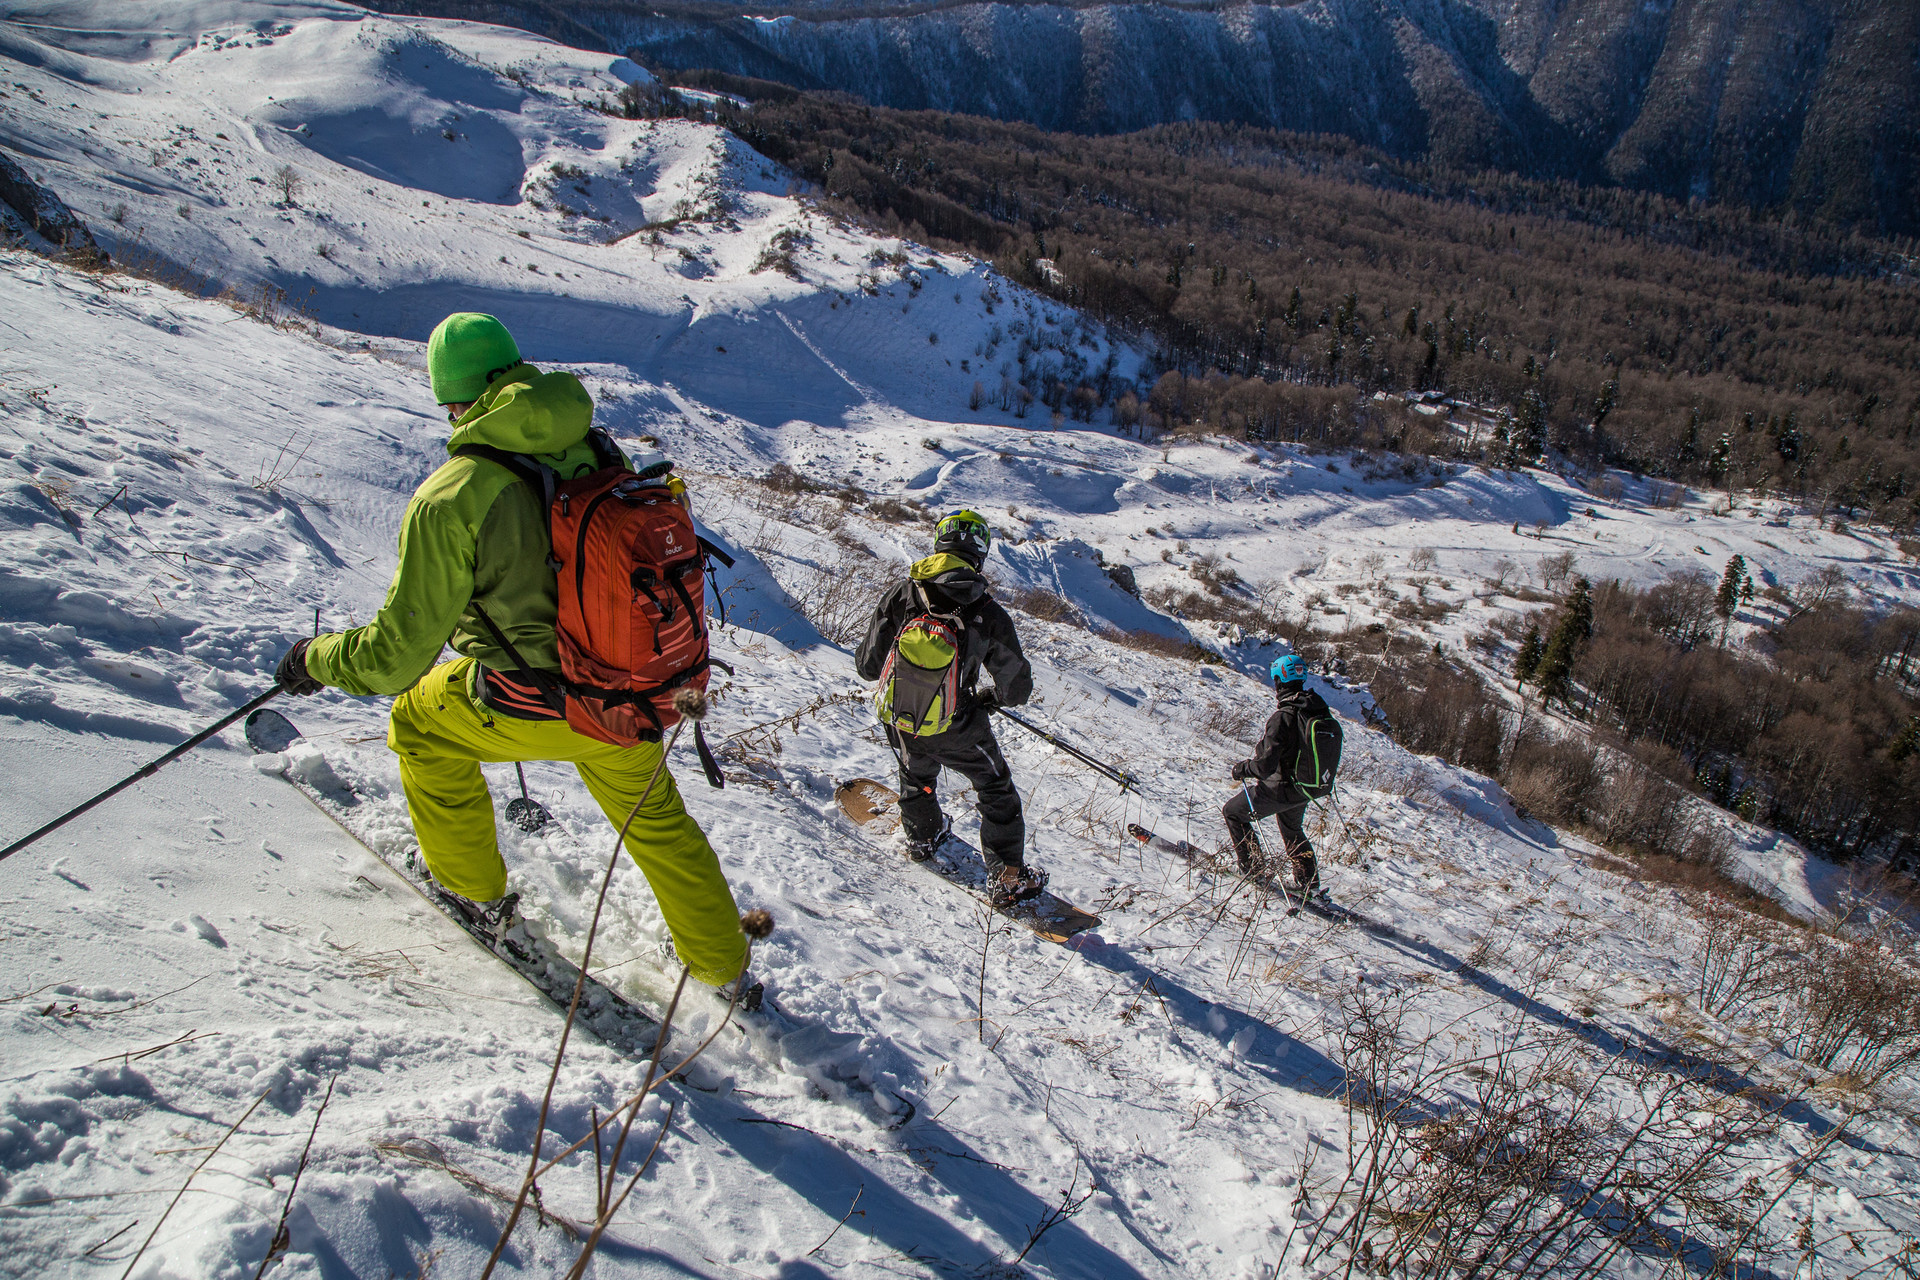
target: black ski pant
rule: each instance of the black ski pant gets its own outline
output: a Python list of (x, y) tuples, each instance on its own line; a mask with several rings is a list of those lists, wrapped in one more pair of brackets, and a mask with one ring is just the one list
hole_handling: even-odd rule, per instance
[(1240, 869), (1250, 874), (1263, 870), (1259, 865), (1260, 851), (1254, 836), (1254, 828), (1258, 820), (1274, 817), (1281, 833), (1285, 852), (1290, 856), (1313, 856), (1313, 849), (1302, 826), (1302, 818), (1313, 797), (1288, 782), (1278, 787), (1246, 785), (1223, 806), (1222, 813)]
[(960, 774), (972, 784), (976, 794), (982, 852), (987, 861), (1024, 866), (1025, 827), (1021, 800), (1011, 779), (1011, 771), (993, 733), (989, 713), (977, 709), (958, 720), (942, 735), (910, 736), (887, 730), (900, 763), (899, 785), (901, 822), (909, 840), (930, 840), (942, 830), (942, 815), (935, 789), (942, 766)]

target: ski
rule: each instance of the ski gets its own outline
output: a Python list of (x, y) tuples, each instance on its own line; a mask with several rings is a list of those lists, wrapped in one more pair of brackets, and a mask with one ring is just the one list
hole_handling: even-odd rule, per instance
[[(1100, 918), (1082, 910), (1046, 889), (1035, 897), (1004, 906), (993, 903), (992, 887), (984, 864), (976, 849), (948, 832), (929, 860), (919, 864), (932, 874), (972, 894), (999, 913), (1028, 927), (1038, 938), (1066, 945), (1074, 935), (1098, 927)], [(834, 794), (844, 814), (866, 833), (877, 839), (899, 829), (898, 794), (891, 788), (870, 779), (858, 778), (839, 783)]]
[[(1304, 896), (1275, 877), (1263, 875), (1252, 878), (1252, 883), (1286, 903), (1286, 912), (1290, 917), (1302, 909), (1325, 920), (1345, 924), (1367, 924), (1365, 918), (1333, 901), (1323, 885)], [(1128, 824), (1127, 833), (1147, 848), (1182, 858), (1194, 866), (1202, 866), (1204, 854), (1197, 847), (1183, 841), (1175, 841), (1161, 836), (1138, 824)]]
[(1199, 859), (1202, 855), (1198, 848), (1185, 841), (1177, 841), (1160, 836), (1137, 824), (1128, 824), (1127, 833), (1141, 843), (1159, 852), (1181, 857), (1191, 861)]
[[(390, 858), (362, 840), (349, 818), (366, 800), (329, 770), (323, 772), (338, 785), (316, 786), (306, 779), (323, 773), (314, 769), (301, 778), (282, 765), (279, 775), (432, 907), (463, 930), (485, 952), (502, 962), (564, 1013), (570, 1005), (580, 970), (547, 940), (530, 933), (524, 919), (517, 919), (496, 945), (488, 933), (471, 922), (431, 880), (417, 856), (411, 851), (402, 859)], [(641, 1057), (651, 1052), (659, 1031), (658, 1019), (589, 975), (583, 988), (576, 1023), (612, 1047)], [(247, 742), (260, 755), (283, 755), (304, 737), (291, 721), (276, 710), (263, 709), (253, 712), (244, 725)]]
[[(415, 854), (390, 859), (366, 843), (355, 830), (350, 817), (365, 800), (330, 767), (295, 770), (284, 765), (275, 772), (427, 903), (465, 931), (480, 948), (509, 967), (563, 1014), (569, 1006), (580, 969), (547, 940), (530, 932), (524, 919), (517, 920), (496, 949), (487, 933), (472, 925), (436, 886)], [(859, 1078), (867, 1056), (863, 1037), (788, 1015), (769, 998), (757, 1009), (735, 1008), (732, 1019), (739, 1030), (760, 1043), (760, 1054), (809, 1078), (821, 1098), (842, 1103), (858, 1099), (869, 1119), (888, 1130), (902, 1127), (916, 1115), (916, 1105), (904, 1095), (885, 1096)], [(652, 1014), (589, 975), (583, 989), (576, 1024), (617, 1050), (642, 1058), (652, 1053), (660, 1025)], [(292, 722), (275, 710), (263, 709), (251, 715), (244, 726), (249, 746), (260, 755), (285, 755), (304, 739)]]

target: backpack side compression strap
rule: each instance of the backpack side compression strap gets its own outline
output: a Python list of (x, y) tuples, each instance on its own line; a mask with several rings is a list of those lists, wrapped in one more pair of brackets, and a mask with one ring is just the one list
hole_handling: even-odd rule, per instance
[[(695, 667), (650, 690), (634, 691), (603, 690), (577, 684), (530, 667), (512, 644), (477, 602), (471, 602), (475, 612), (503, 650), (516, 665), (516, 672), (524, 682), (537, 689), (558, 714), (565, 716), (565, 697), (570, 693), (587, 695), (602, 699), (608, 704), (631, 703), (658, 723), (658, 718), (644, 699), (657, 692), (683, 683), (699, 670), (709, 667), (718, 668), (731, 677), (735, 673), (730, 664), (710, 656)], [(709, 786), (724, 790), (725, 778), (705, 738), (702, 723), (696, 720), (694, 733), (697, 756)]]
[(470, 600), (470, 606), (502, 650), (515, 665), (515, 673), (524, 684), (539, 691), (543, 699), (556, 714), (565, 717), (566, 681), (549, 673), (532, 668), (494, 622), (477, 600)]

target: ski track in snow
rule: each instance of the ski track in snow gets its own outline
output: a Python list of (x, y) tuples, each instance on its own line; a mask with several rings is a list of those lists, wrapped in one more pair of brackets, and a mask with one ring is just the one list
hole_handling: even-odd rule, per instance
[[(1302, 1153), (1346, 1133), (1328, 1013), (1357, 980), (1423, 991), (1436, 1016), (1485, 1035), (1504, 1017), (1567, 1029), (1598, 1052), (1689, 1056), (1712, 1021), (1685, 1006), (1697, 928), (1676, 897), (1595, 869), (1589, 846), (1517, 816), (1496, 785), (1399, 748), (1363, 723), (1364, 687), (1328, 686), (1349, 732), (1339, 811), (1315, 820), (1335, 894), (1376, 924), (1356, 929), (1264, 910), (1211, 924), (1230, 888), (1125, 837), (1128, 821), (1212, 849), (1239, 742), (1203, 726), (1264, 718), (1270, 645), (1159, 615), (1108, 583), (1103, 564), (1129, 564), (1144, 586), (1186, 583), (1194, 555), (1210, 551), (1292, 607), (1436, 552), (1435, 594), (1465, 603), (1425, 635), (1453, 649), (1515, 602), (1469, 596), (1494, 561), (1576, 550), (1583, 573), (1647, 582), (1739, 552), (1769, 582), (1838, 562), (1870, 596), (1912, 602), (1920, 583), (1877, 534), (1834, 534), (1787, 508), (1655, 510), (1639, 486), (1605, 502), (1543, 473), (1458, 472), (1437, 487), (1296, 449), (1154, 444), (964, 405), (1018, 359), (1133, 377), (1141, 356), (1091, 323), (970, 263), (836, 224), (790, 195), (785, 174), (709, 125), (611, 119), (578, 105), (647, 77), (632, 63), (477, 24), (384, 17), (326, 2), (124, 5), (38, 0), (0, 20), (4, 140), (122, 255), (170, 261), (249, 294), (270, 280), (311, 312), (311, 331), (268, 328), (220, 303), (0, 250), (0, 764), (9, 834), (44, 822), (257, 692), (294, 638), (366, 619), (384, 596), (405, 498), (443, 457), (445, 423), (424, 388), (422, 339), (453, 308), (500, 314), (534, 362), (579, 370), (617, 435), (655, 434), (692, 478), (701, 522), (740, 553), (714, 648), (734, 666), (709, 727), (733, 781), (714, 793), (683, 753), (676, 771), (741, 900), (780, 922), (754, 961), (781, 1011), (818, 1031), (777, 1046), (753, 1030), (724, 1031), (687, 1082), (650, 1101), (637, 1133), (677, 1107), (672, 1134), (594, 1264), (596, 1276), (985, 1275), (1007, 1265), (1067, 1187), (1094, 1197), (1027, 1254), (1025, 1269), (1057, 1277), (1267, 1276), (1290, 1229)], [(91, 1274), (124, 1267), (196, 1162), (255, 1098), (264, 1102), (199, 1175), (140, 1260), (138, 1276), (250, 1276), (268, 1247), (319, 1096), (336, 1081), (272, 1276), (475, 1275), (503, 1213), (483, 1190), (518, 1181), (559, 1018), (244, 749), (237, 729), (0, 866), (0, 1275)], [(1069, 949), (990, 926), (973, 902), (856, 835), (832, 802), (838, 780), (891, 773), (848, 653), (793, 607), (834, 577), (892, 572), (924, 551), (927, 533), (750, 484), (777, 461), (823, 481), (991, 516), (999, 582), (1062, 593), (1095, 625), (1195, 637), (1219, 658), (1197, 667), (1016, 613), (1037, 672), (1036, 716), (1147, 781), (1129, 797), (1009, 723), (1001, 726), (1041, 865), (1104, 926)], [(612, 834), (569, 769), (533, 764), (528, 781), (559, 824), (500, 840), (528, 916), (577, 955)], [(282, 707), (309, 736), (279, 767), (344, 776), (369, 796), (350, 821), (370, 846), (400, 856), (412, 839), (384, 737), (384, 701), (328, 694)], [(1782, 1210), (1879, 1240), (1914, 1232), (1915, 1132), (1892, 1111), (1865, 1125), (1835, 1184)], [(603, 981), (663, 1009), (676, 973), (645, 881), (624, 865), (595, 952)], [(638, 1083), (641, 1066), (577, 1037), (557, 1093), (549, 1140), (572, 1140)], [(1846, 879), (1771, 833), (1740, 827), (1747, 875), (1807, 914), (1835, 906)], [(524, 1224), (506, 1261), (511, 1274), (556, 1274), (574, 1252), (557, 1228)], [(543, 1182), (548, 1207), (588, 1217), (592, 1165), (577, 1156)], [(1836, 1118), (1803, 1105), (1754, 1160), (1783, 1161)], [(917, 1108), (904, 1126), (832, 1085), (847, 1072)], [(794, 277), (755, 265), (786, 227), (803, 231)], [(721, 1007), (699, 995), (681, 1031), (691, 1045)], [(268, 189), (283, 164), (301, 179), (291, 206)], [(974, 825), (964, 789), (947, 796), (962, 835)]]

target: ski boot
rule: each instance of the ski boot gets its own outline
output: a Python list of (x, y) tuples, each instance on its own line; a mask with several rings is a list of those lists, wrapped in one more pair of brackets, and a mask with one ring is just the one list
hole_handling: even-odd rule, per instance
[(1043, 892), (1048, 880), (1046, 873), (1024, 864), (996, 863), (989, 866), (993, 879), (991, 899), (993, 907), (1003, 911), (1022, 901), (1037, 897)]
[(1255, 841), (1249, 839), (1245, 844), (1231, 844), (1234, 861), (1241, 875), (1248, 880), (1259, 880), (1266, 874), (1266, 858), (1264, 852)]
[(1309, 899), (1322, 892), (1322, 886), (1317, 873), (1317, 861), (1311, 849), (1289, 855), (1290, 871), (1289, 888), (1297, 896), (1303, 899)]
[(906, 840), (904, 848), (905, 856), (912, 862), (925, 862), (930, 860), (950, 833), (952, 824), (950, 816), (942, 814), (940, 830), (927, 840), (917, 840), (909, 836)]
[(481, 903), (440, 887), (440, 893), (497, 954), (504, 954), (505, 936), (519, 921), (517, 906), (520, 894), (512, 893)]
[(749, 970), (738, 977), (717, 987), (714, 992), (721, 1000), (729, 1002), (738, 1012), (757, 1013), (762, 1009), (764, 998), (764, 985)]

